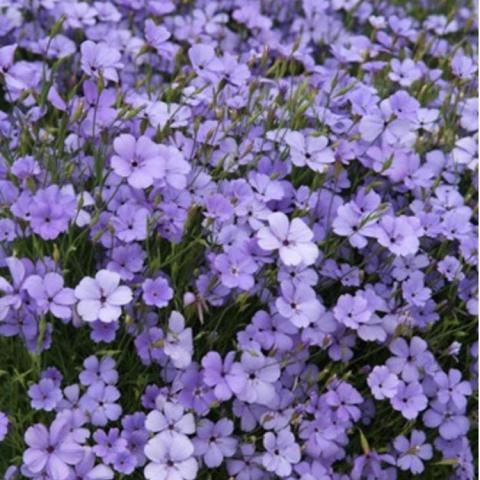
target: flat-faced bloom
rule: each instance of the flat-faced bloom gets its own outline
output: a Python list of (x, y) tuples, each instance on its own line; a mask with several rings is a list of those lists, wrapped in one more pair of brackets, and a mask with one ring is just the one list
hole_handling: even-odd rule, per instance
[(52, 240), (68, 229), (69, 222), (74, 217), (76, 209), (76, 200), (75, 196), (62, 192), (57, 185), (51, 185), (45, 189), (37, 191), (33, 199), (31, 210), (30, 224), (33, 231), (39, 235), (43, 240)]
[(254, 260), (250, 256), (239, 249), (231, 248), (227, 254), (221, 254), (215, 257), (214, 266), (219, 270), (222, 284), (229, 288), (239, 288), (243, 290), (248, 290), (252, 288), (254, 284), (254, 279), (253, 274), (257, 271), (257, 266)]
[(450, 369), (447, 375), (445, 372), (441, 371), (435, 374), (434, 380), (438, 388), (437, 395), (438, 401), (444, 405), (450, 401), (460, 410), (465, 408), (467, 404), (467, 396), (471, 395), (472, 391), (471, 384), (467, 381), (462, 381), (462, 375), (460, 371), (456, 369)]
[(365, 237), (362, 231), (364, 225), (362, 225), (362, 216), (349, 204), (339, 206), (337, 211), (337, 215), (333, 222), (333, 229), (336, 234), (340, 236), (344, 236), (348, 237), (350, 244), (357, 248), (363, 248), (367, 245), (368, 241)]
[(240, 445), (239, 449), (241, 454), (238, 458), (234, 458), (227, 461), (227, 470), (230, 475), (235, 476), (236, 480), (261, 480), (264, 478), (265, 472), (261, 464), (261, 455), (255, 453), (255, 446), (250, 443), (245, 443)]
[(106, 385), (101, 382), (97, 382), (89, 386), (87, 391), (80, 400), (80, 405), (90, 414), (91, 422), (94, 425), (103, 427), (110, 421), (116, 421), (121, 416), (122, 410), (121, 406), (117, 402), (120, 397), (120, 393), (117, 388), (111, 385)]
[(389, 347), (391, 352), (396, 356), (388, 358), (386, 363), (387, 367), (393, 372), (401, 376), (404, 381), (409, 382), (418, 380), (420, 376), (420, 370), (424, 365), (428, 358), (427, 343), (419, 337), (415, 336), (410, 341), (409, 345), (406, 340), (400, 337), (394, 340)]
[(103, 464), (94, 465), (96, 459), (95, 454), (91, 451), (86, 451), (83, 458), (79, 463), (74, 466), (73, 478), (87, 480), (110, 480), (114, 478), (114, 473), (110, 468)]
[(419, 246), (419, 238), (423, 233), (419, 220), (415, 217), (408, 217), (403, 215), (398, 217), (394, 217), (389, 215), (384, 215), (377, 224), (367, 229), (368, 235), (376, 238), (379, 244), (390, 250), (394, 254), (400, 256), (413, 255), (417, 253)]
[(36, 424), (28, 428), (25, 434), (25, 441), (28, 447), (23, 454), (23, 464), (31, 475), (39, 478), (43, 475), (52, 480), (67, 480), (71, 473), (71, 466), (80, 462), (83, 458), (84, 452), (84, 448), (73, 441), (70, 435), (70, 425), (62, 418), (58, 418), (51, 423), (49, 430), (42, 424)]
[(164, 342), (164, 352), (171, 359), (174, 366), (180, 369), (188, 367), (190, 365), (193, 352), (193, 347), (192, 332), (191, 328), (185, 328), (185, 321), (183, 316), (179, 312), (173, 311), (170, 314), (168, 330)]
[(99, 360), (96, 356), (92, 355), (85, 359), (83, 363), (84, 370), (79, 375), (79, 379), (82, 385), (89, 386), (97, 382), (101, 382), (107, 384), (116, 384), (118, 380), (118, 373), (115, 368), (116, 364), (113, 358), (107, 356)]
[(129, 287), (119, 285), (120, 281), (120, 274), (106, 270), (100, 270), (94, 278), (88, 277), (83, 278), (79, 284), (75, 289), (75, 295), (79, 302), (77, 305), (77, 310), (82, 319), (88, 322), (92, 322), (98, 320), (108, 323), (115, 321), (121, 316), (121, 306), (125, 305), (131, 302), (132, 298), (132, 293)]
[(235, 352), (228, 352), (223, 362), (221, 357), (217, 352), (211, 351), (204, 356), (202, 360), (203, 374), (203, 378), (206, 385), (212, 387), (216, 398), (221, 401), (229, 400), (233, 394), (241, 393), (245, 389), (247, 376), (240, 363), (234, 361), (235, 356)]
[(271, 432), (267, 432), (263, 438), (263, 444), (266, 451), (262, 458), (263, 465), (267, 471), (273, 472), (280, 477), (288, 477), (292, 472), (292, 465), (297, 464), (301, 459), (301, 453), (299, 445), (295, 442), (295, 438), (288, 427), (275, 434)]
[(203, 419), (200, 423), (197, 429), (197, 434), (193, 441), (196, 455), (202, 456), (207, 467), (212, 468), (220, 466), (226, 457), (230, 457), (234, 455), (237, 445), (237, 440), (231, 436), (233, 432), (233, 421), (226, 419), (222, 419), (215, 423), (207, 419)]
[(160, 145), (159, 150), (164, 162), (164, 167), (165, 169), (162, 176), (163, 181), (170, 186), (178, 190), (186, 189), (187, 184), (187, 177), (191, 169), (190, 165), (184, 158), (183, 154), (175, 146), (167, 145)]
[(0, 299), (0, 320), (3, 320), (7, 315), (11, 307), (15, 310), (19, 310), (22, 305), (22, 295), (21, 291), (28, 274), (28, 271), (26, 267), (28, 264), (15, 257), (7, 257), (5, 262), (9, 270), (12, 281), (11, 283), (4, 278), (0, 276), (0, 292), (2, 292), (2, 296)]
[(34, 384), (29, 388), (28, 393), (31, 400), (31, 404), (34, 409), (39, 410), (51, 411), (55, 409), (63, 397), (62, 392), (58, 385), (50, 378), (43, 378), (38, 384)]
[(388, 368), (384, 366), (376, 366), (369, 375), (367, 381), (373, 395), (378, 401), (387, 398), (392, 398), (396, 395), (400, 381), (396, 375), (390, 372)]
[(459, 409), (451, 402), (444, 404), (441, 403), (437, 400), (433, 400), (430, 404), (430, 408), (423, 414), (423, 423), (430, 428), (438, 428), (441, 437), (446, 440), (454, 440), (467, 433), (469, 429), (469, 420), (464, 414), (464, 410)]
[(336, 415), (341, 421), (346, 422), (350, 420), (357, 421), (360, 417), (361, 413), (359, 408), (356, 406), (364, 402), (360, 394), (354, 387), (347, 383), (342, 381), (335, 386), (325, 394), (325, 399), (327, 404), (334, 409)]
[(111, 428), (107, 431), (101, 430), (102, 429), (96, 430), (93, 434), (93, 440), (96, 442), (92, 449), (95, 454), (104, 462), (108, 464), (112, 463), (118, 453), (126, 450), (128, 445), (126, 440), (121, 437), (119, 428)]
[(395, 450), (398, 452), (399, 456), (397, 460), (397, 464), (401, 470), (408, 471), (415, 475), (422, 473), (424, 470), (424, 466), (422, 460), (430, 460), (433, 456), (431, 444), (425, 443), (426, 436), (422, 431), (416, 430), (412, 430), (411, 435), (409, 439), (402, 435), (395, 438), (394, 443)]
[(299, 328), (305, 328), (319, 320), (320, 316), (324, 313), (324, 308), (317, 298), (314, 290), (309, 286), (300, 284), (296, 286), (291, 281), (282, 281), (281, 286), (282, 296), (277, 299), (275, 304), (280, 314), (291, 322), (295, 326)]
[(117, 211), (115, 216), (110, 219), (111, 226), (113, 227), (115, 236), (124, 242), (128, 243), (136, 241), (141, 241), (146, 239), (148, 232), (148, 210), (145, 208), (140, 208), (132, 202), (128, 202), (120, 207)]
[(428, 404), (428, 400), (424, 393), (421, 385), (418, 382), (414, 381), (407, 384), (403, 382), (400, 383), (396, 395), (391, 398), (391, 404), (394, 409), (400, 412), (406, 419), (411, 420), (415, 419), (421, 411), (425, 410)]
[(165, 172), (165, 161), (159, 145), (155, 144), (151, 139), (145, 136), (140, 136), (137, 140), (133, 135), (127, 134), (122, 134), (114, 140), (113, 145), (115, 153), (111, 160), (111, 166), (115, 173), (121, 177), (126, 178), (129, 185), (135, 188), (142, 189), (151, 186), (156, 178), (160, 178), (164, 176)]
[(146, 305), (153, 306), (160, 308), (167, 306), (169, 302), (173, 297), (173, 291), (170, 287), (168, 281), (160, 276), (155, 279), (146, 279), (142, 285), (143, 293), (142, 297)]
[(124, 451), (118, 452), (115, 456), (113, 460), (113, 468), (118, 472), (125, 475), (129, 475), (134, 471), (137, 466), (137, 461), (136, 457), (131, 451), (126, 450)]
[(118, 74), (117, 69), (123, 68), (123, 64), (120, 62), (121, 58), (120, 52), (115, 48), (108, 45), (104, 42), (95, 43), (95, 42), (88, 40), (81, 44), (81, 62), (82, 70), (88, 75), (97, 78), (103, 77), (104, 79), (116, 82), (118, 81)]
[(257, 238), (259, 246), (264, 250), (269, 251), (278, 250), (281, 259), (284, 264), (288, 266), (294, 266), (302, 263), (307, 266), (313, 264), (317, 258), (319, 253), (318, 248), (313, 241), (313, 233), (309, 227), (299, 218), (295, 218), (290, 222), (287, 216), (281, 212), (271, 213), (268, 219), (269, 226), (262, 227), (257, 233)]
[(160, 409), (153, 410), (146, 416), (145, 427), (148, 431), (153, 432), (159, 435), (166, 441), (174, 442), (177, 437), (190, 435), (194, 433), (196, 429), (194, 417), (192, 413), (186, 413), (181, 405), (169, 402), (165, 402)]
[(0, 442), (2, 442), (5, 438), (8, 432), (9, 422), (7, 415), (4, 412), (0, 411)]
[(144, 475), (149, 480), (193, 480), (196, 478), (198, 467), (197, 461), (193, 458), (194, 448), (192, 442), (185, 436), (178, 437), (175, 442), (165, 440), (158, 436), (154, 436), (145, 447), (145, 455), (150, 461), (144, 469)]
[(417, 80), (421, 78), (422, 74), (420, 69), (418, 68), (413, 60), (409, 58), (404, 59), (406, 60), (401, 61), (397, 59), (393, 59), (391, 62), (391, 73), (388, 75), (391, 80), (398, 83), (404, 87), (408, 87)]
[(293, 164), (301, 167), (306, 165), (314, 171), (319, 172), (324, 172), (328, 165), (335, 161), (335, 157), (332, 149), (328, 147), (328, 139), (324, 136), (309, 136), (305, 137), (302, 133), (295, 131), (288, 131), (285, 136), (285, 141), (290, 148), (290, 155)]
[(274, 399), (276, 395), (274, 384), (280, 377), (280, 369), (277, 361), (273, 358), (263, 356), (260, 352), (243, 352), (241, 359), (241, 364), (247, 375), (247, 380), (244, 390), (238, 395), (238, 398), (249, 403), (257, 403), (261, 405), (269, 405)]
[(223, 65), (216, 55), (213, 46), (206, 44), (195, 44), (189, 49), (188, 54), (189, 58), (196, 73), (200, 76), (211, 81), (214, 81), (218, 79)]
[(24, 288), (28, 291), (29, 295), (34, 299), (42, 313), (50, 312), (56, 317), (62, 319), (69, 319), (72, 314), (72, 306), (76, 301), (74, 293), (71, 288), (64, 288), (64, 279), (60, 274), (53, 272), (49, 272), (43, 278), (38, 275), (33, 275), (28, 277), (24, 284)]
[(368, 322), (372, 314), (372, 312), (369, 307), (367, 299), (363, 295), (363, 294), (359, 292), (354, 296), (347, 294), (341, 295), (338, 300), (336, 305), (333, 310), (336, 319), (347, 327), (357, 330), (360, 325)]
[(423, 272), (418, 271), (411, 273), (410, 277), (402, 283), (402, 292), (403, 296), (408, 303), (414, 306), (419, 307), (423, 307), (431, 297), (431, 289), (430, 289), (424, 285), (424, 276)]

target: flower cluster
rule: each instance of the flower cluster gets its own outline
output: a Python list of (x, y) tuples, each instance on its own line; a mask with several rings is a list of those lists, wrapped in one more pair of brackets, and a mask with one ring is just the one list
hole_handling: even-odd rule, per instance
[(319, 0), (245, 1), (41, 0), (0, 2), (0, 384), (6, 379), (0, 400), (0, 467), (5, 479), (100, 480), (131, 477), (152, 480), (192, 480), (198, 478), (320, 480), (429, 478), (474, 479), (474, 416), (477, 394), (477, 145), (478, 133), (476, 15), (466, 2)]

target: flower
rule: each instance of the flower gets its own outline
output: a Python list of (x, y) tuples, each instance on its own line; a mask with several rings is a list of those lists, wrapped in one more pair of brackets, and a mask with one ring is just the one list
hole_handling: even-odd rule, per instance
[(371, 390), (373, 395), (378, 401), (386, 398), (392, 399), (396, 394), (400, 383), (400, 381), (396, 375), (390, 372), (388, 368), (384, 366), (376, 366), (372, 371), (368, 377), (367, 382)]
[(151, 186), (156, 178), (162, 178), (165, 174), (165, 165), (164, 158), (161, 153), (160, 146), (156, 144), (149, 138), (143, 135), (136, 139), (132, 134), (122, 134), (114, 140), (113, 145), (116, 154), (111, 159), (111, 165), (114, 172), (121, 177), (127, 178), (128, 184), (135, 188), (142, 189)]
[(101, 382), (96, 382), (88, 387), (88, 389), (82, 397), (80, 401), (80, 405), (85, 411), (89, 413), (92, 424), (98, 426), (105, 426), (110, 421), (115, 421), (121, 416), (122, 410), (121, 406), (116, 403), (120, 397), (120, 393), (117, 388), (111, 385), (106, 385)]
[(190, 440), (186, 437), (178, 437), (176, 442), (166, 441), (158, 436), (154, 436), (145, 447), (145, 454), (150, 461), (146, 466), (144, 470), (145, 477), (149, 480), (169, 479), (182, 480), (192, 480), (196, 478), (198, 467), (197, 461), (193, 458), (194, 448)]
[(0, 411), (0, 443), (4, 440), (7, 435), (9, 427), (9, 420), (7, 416), (4, 412)]
[(303, 328), (307, 327), (311, 324), (317, 322), (324, 311), (324, 309), (320, 302), (318, 301), (314, 290), (306, 285), (301, 285), (295, 286), (289, 281), (282, 281), (281, 286), (282, 296), (277, 299), (275, 303), (279, 313), (290, 321), (295, 326), (299, 328)]
[(73, 290), (69, 288), (64, 288), (64, 279), (60, 274), (53, 272), (49, 272), (43, 278), (38, 275), (32, 275), (28, 277), (24, 283), (24, 287), (28, 292), (31, 297), (35, 300), (40, 310), (45, 314), (48, 310), (56, 317), (62, 319), (69, 319), (72, 314), (72, 307), (76, 301)]
[(51, 423), (49, 430), (42, 424), (38, 423), (28, 428), (25, 433), (25, 441), (28, 446), (23, 455), (23, 463), (28, 472), (33, 476), (45, 475), (54, 480), (67, 480), (71, 473), (71, 465), (77, 464), (83, 459), (84, 453), (84, 448), (75, 442), (71, 436), (68, 423), (62, 418), (57, 418)]
[(231, 436), (233, 432), (233, 421), (226, 419), (222, 419), (215, 423), (205, 419), (200, 424), (197, 429), (197, 434), (193, 441), (195, 450), (195, 454), (202, 457), (207, 467), (212, 468), (220, 466), (226, 457), (232, 457), (235, 453), (237, 445), (237, 440)]
[(421, 460), (430, 460), (433, 456), (431, 444), (425, 443), (426, 437), (422, 431), (412, 430), (410, 440), (402, 435), (395, 438), (394, 443), (395, 448), (399, 454), (397, 465), (404, 471), (410, 471), (413, 475), (421, 474), (424, 470), (424, 466)]
[(391, 398), (391, 404), (394, 409), (401, 412), (404, 417), (409, 420), (415, 419), (421, 411), (425, 410), (428, 404), (428, 400), (424, 393), (421, 385), (417, 382), (414, 381), (407, 384), (403, 382), (400, 382), (397, 392), (394, 397)]
[(246, 375), (240, 363), (234, 361), (235, 353), (230, 351), (226, 356), (224, 362), (218, 352), (210, 351), (202, 358), (203, 374), (203, 379), (205, 384), (213, 388), (215, 396), (219, 401), (225, 401), (230, 399), (232, 395), (241, 393), (245, 389), (246, 383)]
[(170, 287), (168, 281), (164, 278), (158, 276), (155, 280), (147, 279), (143, 282), (142, 286), (143, 292), (143, 299), (146, 304), (151, 306), (155, 306), (159, 308), (167, 306), (169, 302), (173, 297), (173, 291)]
[(119, 79), (117, 70), (122, 68), (123, 64), (120, 62), (121, 58), (120, 52), (115, 48), (108, 45), (104, 42), (95, 43), (89, 39), (81, 44), (81, 62), (82, 70), (88, 75), (97, 78), (103, 78), (117, 83)]
[(51, 411), (54, 410), (62, 399), (62, 393), (58, 385), (50, 378), (42, 378), (38, 384), (34, 384), (29, 388), (28, 393), (31, 400), (31, 404), (34, 409), (39, 410)]
[(76, 298), (80, 301), (77, 305), (77, 310), (84, 321), (91, 322), (98, 320), (108, 323), (115, 321), (121, 316), (121, 306), (126, 305), (132, 301), (132, 293), (129, 287), (125, 286), (119, 286), (120, 280), (120, 274), (106, 270), (99, 270), (94, 278), (88, 277), (84, 277), (74, 291)]
[(193, 347), (192, 332), (191, 328), (185, 328), (185, 322), (183, 316), (178, 312), (172, 310), (169, 319), (168, 331), (164, 341), (164, 351), (167, 356), (171, 358), (172, 362), (176, 368), (185, 368), (190, 364), (193, 351)]
[(335, 161), (334, 153), (331, 149), (327, 147), (328, 143), (328, 139), (324, 136), (310, 136), (306, 137), (299, 132), (293, 131), (289, 131), (285, 136), (285, 141), (290, 148), (290, 153), (293, 164), (300, 167), (306, 165), (316, 172), (324, 172), (329, 164)]
[(294, 266), (302, 263), (307, 266), (313, 264), (318, 256), (319, 251), (317, 247), (312, 241), (313, 237), (313, 233), (305, 224), (301, 219), (295, 218), (290, 222), (285, 214), (281, 212), (271, 213), (268, 219), (269, 227), (262, 227), (257, 233), (257, 238), (259, 246), (266, 251), (278, 250), (283, 263), (288, 266)]
[(286, 477), (290, 475), (292, 471), (292, 465), (298, 463), (301, 458), (300, 446), (295, 442), (295, 438), (288, 427), (275, 434), (271, 432), (267, 432), (263, 438), (263, 442), (266, 452), (262, 458), (262, 463), (266, 470), (274, 473), (280, 477)]
[(89, 386), (99, 382), (113, 385), (117, 383), (119, 375), (115, 368), (115, 361), (110, 357), (104, 357), (100, 360), (95, 356), (93, 355), (86, 358), (83, 362), (84, 370), (79, 373), (79, 379), (82, 385)]

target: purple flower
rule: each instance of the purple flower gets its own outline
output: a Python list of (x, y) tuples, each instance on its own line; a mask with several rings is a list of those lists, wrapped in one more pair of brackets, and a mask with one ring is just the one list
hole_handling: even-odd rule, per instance
[(421, 460), (430, 460), (433, 456), (431, 444), (425, 443), (426, 437), (422, 431), (412, 430), (410, 440), (402, 435), (395, 438), (394, 443), (395, 450), (399, 453), (399, 457), (397, 463), (401, 470), (408, 471), (415, 475), (420, 474), (424, 471), (424, 466)]
[(84, 370), (79, 375), (79, 379), (82, 385), (89, 386), (99, 382), (115, 385), (118, 380), (118, 373), (115, 369), (115, 361), (110, 357), (104, 357), (99, 361), (97, 357), (92, 355), (83, 361)]
[(419, 371), (424, 365), (428, 359), (426, 342), (419, 337), (415, 336), (411, 340), (409, 345), (404, 338), (398, 338), (393, 341), (390, 346), (390, 350), (395, 356), (388, 359), (386, 363), (387, 367), (394, 373), (401, 376), (405, 382), (409, 382), (418, 380), (420, 375)]
[(313, 264), (318, 256), (319, 251), (316, 245), (312, 242), (313, 238), (313, 233), (303, 221), (298, 218), (294, 218), (290, 223), (286, 214), (279, 212), (271, 214), (268, 219), (269, 226), (261, 228), (257, 233), (258, 244), (262, 249), (267, 251), (278, 250), (283, 263), (288, 266), (294, 266), (302, 263), (307, 266)]
[(87, 391), (80, 400), (80, 404), (83, 409), (90, 414), (91, 422), (93, 425), (100, 426), (105, 426), (110, 421), (114, 421), (118, 419), (122, 412), (121, 406), (116, 403), (120, 397), (120, 393), (117, 388), (111, 385), (106, 385), (101, 382), (97, 382), (91, 385), (90, 385)]
[(70, 435), (70, 431), (68, 423), (63, 419), (59, 418), (53, 421), (48, 430), (43, 424), (36, 424), (28, 428), (25, 434), (25, 441), (28, 446), (23, 455), (23, 463), (31, 476), (39, 476), (44, 475), (53, 480), (66, 480), (71, 473), (71, 469), (70, 465), (74, 465), (78, 463), (83, 459), (84, 453), (84, 448), (73, 441)]
[(144, 469), (144, 475), (149, 480), (192, 480), (196, 478), (198, 467), (197, 461), (193, 458), (194, 448), (190, 440), (184, 436), (177, 438), (175, 442), (167, 441), (157, 436), (149, 441), (145, 447), (145, 454), (150, 461)]
[(38, 384), (34, 384), (29, 388), (28, 393), (31, 400), (31, 404), (34, 409), (39, 410), (51, 411), (55, 409), (63, 397), (62, 392), (58, 385), (50, 378), (43, 378)]
[(415, 255), (419, 247), (419, 240), (418, 238), (421, 233), (421, 229), (420, 224), (417, 218), (413, 217), (402, 216), (396, 217), (385, 215), (380, 220), (378, 224), (369, 228), (369, 236), (375, 237), (380, 245), (384, 246), (397, 256)]
[(84, 321), (91, 322), (98, 320), (108, 323), (117, 320), (121, 314), (121, 306), (125, 305), (131, 302), (132, 298), (132, 293), (129, 287), (125, 286), (119, 286), (120, 280), (120, 274), (106, 270), (99, 270), (94, 278), (88, 277), (83, 278), (79, 284), (75, 289), (75, 295), (79, 302), (77, 305), (78, 312)]
[(8, 432), (9, 426), (9, 420), (7, 416), (4, 412), (0, 411), (0, 442), (2, 442), (5, 438)]
[(232, 457), (236, 450), (237, 444), (237, 440), (231, 436), (233, 432), (233, 421), (226, 419), (222, 419), (215, 423), (205, 419), (200, 422), (197, 431), (197, 435), (193, 440), (196, 455), (202, 457), (207, 467), (212, 468), (220, 466), (226, 457)]
[(111, 220), (111, 224), (114, 230), (115, 236), (124, 242), (129, 243), (135, 241), (145, 240), (147, 236), (148, 211), (144, 208), (138, 208), (138, 206), (132, 203), (128, 203), (121, 206), (117, 211), (115, 216)]
[(169, 318), (169, 322), (167, 334), (164, 341), (164, 352), (172, 361), (173, 365), (177, 368), (181, 369), (186, 368), (190, 364), (193, 351), (193, 347), (192, 332), (191, 328), (185, 328), (185, 321), (182, 315), (178, 312), (172, 311)]
[(315, 292), (311, 287), (302, 284), (295, 286), (291, 281), (282, 281), (281, 286), (282, 296), (277, 299), (275, 303), (279, 313), (290, 321), (295, 326), (299, 328), (304, 328), (318, 321), (324, 311), (323, 307), (317, 299)]
[(122, 134), (114, 140), (113, 145), (115, 153), (111, 160), (111, 166), (115, 173), (121, 177), (127, 178), (127, 182), (134, 188), (142, 189), (151, 186), (156, 178), (162, 178), (165, 174), (165, 163), (159, 145), (155, 144), (149, 137), (142, 136), (137, 139), (129, 134)]
[(185, 413), (184, 408), (180, 405), (166, 401), (162, 406), (160, 410), (154, 410), (147, 415), (145, 425), (147, 430), (155, 433), (167, 442), (174, 442), (177, 437), (190, 435), (194, 433), (196, 429), (194, 417), (192, 413)]
[(360, 291), (354, 296), (349, 294), (341, 295), (338, 300), (336, 305), (333, 311), (336, 319), (348, 327), (357, 330), (360, 325), (368, 322), (372, 314), (367, 300)]
[(469, 421), (467, 417), (463, 415), (464, 411), (458, 408), (451, 402), (446, 404), (442, 403), (437, 400), (433, 400), (430, 404), (430, 408), (423, 414), (423, 423), (430, 428), (438, 428), (441, 437), (446, 440), (452, 440), (466, 434), (469, 428)]
[(38, 275), (33, 275), (27, 278), (24, 284), (24, 288), (28, 291), (29, 295), (35, 300), (41, 312), (45, 314), (48, 310), (56, 317), (62, 319), (69, 319), (72, 314), (72, 306), (76, 301), (73, 290), (69, 288), (64, 288), (64, 279), (59, 273), (49, 272), (43, 278)]
[(324, 136), (310, 136), (306, 137), (299, 132), (293, 131), (289, 131), (285, 136), (285, 141), (290, 148), (290, 153), (293, 165), (301, 167), (306, 165), (314, 171), (319, 172), (324, 172), (329, 164), (335, 161), (333, 150), (327, 147), (328, 143), (328, 139)]
[(231, 248), (227, 254), (221, 254), (215, 257), (214, 265), (220, 273), (220, 279), (223, 285), (229, 288), (239, 288), (243, 290), (250, 290), (254, 284), (254, 279), (253, 275), (257, 270), (257, 266), (251, 257), (247, 255), (240, 250)]
[(393, 59), (391, 62), (391, 73), (388, 75), (391, 80), (398, 83), (403, 87), (409, 87), (412, 83), (421, 78), (422, 74), (420, 69), (416, 66), (414, 61), (409, 58), (404, 59), (406, 60), (401, 61), (397, 59)]
[(113, 462), (113, 466), (116, 471), (122, 474), (130, 475), (134, 471), (137, 466), (137, 460), (134, 454), (126, 450), (116, 453)]
[(43, 190), (40, 190), (35, 194), (31, 208), (30, 224), (33, 231), (39, 235), (43, 240), (53, 240), (68, 229), (69, 222), (74, 217), (76, 209), (76, 200), (74, 196), (67, 193), (63, 193), (57, 185), (52, 185)]
[(157, 277), (155, 280), (147, 279), (143, 282), (142, 286), (143, 292), (143, 299), (146, 305), (155, 306), (159, 308), (162, 308), (167, 306), (169, 302), (173, 297), (173, 291), (170, 287), (168, 282), (165, 278), (161, 277)]
[(325, 394), (326, 403), (335, 410), (335, 414), (341, 421), (346, 422), (351, 419), (357, 421), (360, 417), (361, 411), (356, 405), (363, 403), (363, 399), (357, 390), (349, 384), (341, 381)]
[(409, 383), (400, 382), (397, 392), (394, 397), (391, 398), (391, 403), (393, 408), (401, 413), (406, 419), (411, 420), (415, 419), (421, 411), (425, 410), (428, 404), (428, 400), (424, 393), (421, 385), (418, 382), (414, 381)]
[(243, 352), (241, 359), (241, 364), (247, 376), (247, 380), (244, 390), (237, 395), (238, 398), (249, 403), (257, 403), (263, 405), (268, 405), (273, 401), (276, 396), (274, 384), (280, 376), (280, 368), (275, 360), (269, 357), (265, 357), (259, 352)]
[(123, 64), (120, 62), (121, 56), (119, 51), (103, 42), (96, 43), (92, 41), (88, 40), (81, 44), (81, 62), (82, 70), (89, 76), (97, 78), (103, 77), (102, 78), (116, 82), (118, 81), (118, 76), (117, 69), (123, 68)]
[(223, 363), (221, 356), (216, 352), (212, 351), (205, 355), (202, 360), (203, 372), (203, 377), (205, 384), (213, 388), (215, 396), (219, 401), (225, 401), (230, 399), (233, 394), (237, 395), (245, 389), (246, 383), (246, 375), (240, 363), (234, 361), (235, 353), (230, 351), (226, 356)]
[(79, 463), (74, 466), (74, 470), (72, 478), (80, 478), (86, 480), (109, 480), (113, 479), (114, 475), (113, 471), (108, 467), (106, 465), (102, 464), (95, 465), (95, 461), (96, 459), (95, 454), (91, 451), (86, 451), (83, 458)]
[(467, 404), (467, 396), (471, 395), (472, 391), (470, 383), (466, 381), (462, 381), (462, 376), (460, 371), (455, 369), (450, 369), (448, 375), (442, 371), (435, 374), (434, 379), (435, 382), (438, 387), (437, 397), (439, 402), (445, 404), (451, 401), (459, 410), (464, 409)]
[(92, 449), (93, 451), (104, 463), (109, 464), (113, 463), (118, 453), (127, 451), (127, 440), (120, 436), (120, 430), (117, 428), (110, 428), (107, 433), (103, 430), (96, 430), (93, 435), (93, 437), (95, 444)]
[(386, 398), (392, 399), (396, 394), (400, 383), (400, 381), (396, 375), (390, 372), (388, 368), (384, 366), (376, 366), (372, 371), (368, 377), (367, 382), (371, 390), (373, 395), (378, 401)]
[(286, 477), (290, 475), (292, 471), (292, 466), (301, 460), (301, 453), (299, 445), (295, 442), (295, 438), (289, 428), (279, 431), (277, 435), (268, 431), (263, 438), (263, 442), (266, 452), (262, 458), (263, 465), (267, 471), (273, 472), (280, 477)]

